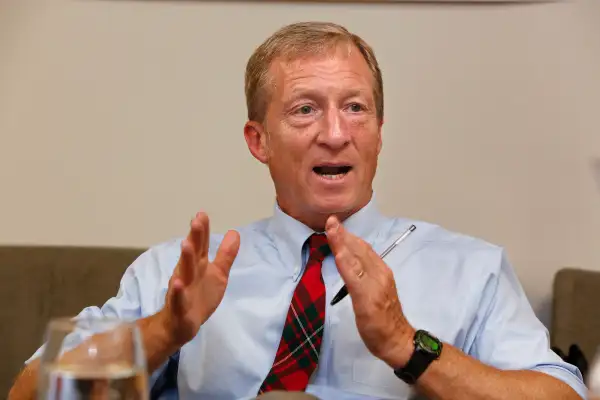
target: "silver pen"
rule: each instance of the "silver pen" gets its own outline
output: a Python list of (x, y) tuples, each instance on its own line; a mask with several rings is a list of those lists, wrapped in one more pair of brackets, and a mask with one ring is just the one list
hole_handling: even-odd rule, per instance
[(407, 237), (415, 230), (416, 230), (416, 226), (415, 225), (411, 225), (403, 234), (386, 249), (380, 256), (382, 259), (387, 255), (401, 242)]
[[(403, 241), (416, 229), (416, 225), (411, 225), (403, 234), (390, 245), (387, 249), (382, 252), (380, 256), (382, 259), (390, 253), (397, 245)], [(336, 304), (349, 294), (346, 285), (344, 285), (340, 290), (334, 297), (330, 303), (332, 306)]]

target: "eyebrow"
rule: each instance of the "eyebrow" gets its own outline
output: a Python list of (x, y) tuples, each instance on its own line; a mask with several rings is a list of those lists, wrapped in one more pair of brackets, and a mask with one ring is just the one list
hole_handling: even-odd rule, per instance
[(358, 97), (363, 96), (366, 94), (372, 93), (373, 92), (368, 90), (362, 89), (349, 89), (344, 95), (345, 98)]

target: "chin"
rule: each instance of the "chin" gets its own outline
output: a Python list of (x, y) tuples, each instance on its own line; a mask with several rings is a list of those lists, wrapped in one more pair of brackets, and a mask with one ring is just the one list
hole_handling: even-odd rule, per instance
[(333, 194), (316, 196), (309, 202), (313, 204), (313, 209), (320, 214), (330, 215), (350, 212), (358, 208), (360, 201), (356, 195), (348, 193), (341, 193), (339, 194)]

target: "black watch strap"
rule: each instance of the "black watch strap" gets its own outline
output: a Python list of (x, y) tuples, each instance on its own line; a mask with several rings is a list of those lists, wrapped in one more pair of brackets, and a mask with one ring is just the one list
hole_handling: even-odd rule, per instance
[[(439, 358), (442, 348), (442, 343), (436, 338), (427, 332), (420, 329), (415, 335), (414, 344), (415, 347), (412, 356), (404, 367), (394, 370), (395, 375), (408, 384), (412, 385), (416, 383), (418, 379), (433, 361)], [(423, 338), (434, 342), (434, 346), (428, 346), (427, 349), (424, 345)]]
[(412, 385), (416, 383), (417, 380), (427, 368), (433, 360), (429, 357), (422, 353), (415, 351), (413, 355), (409, 361), (404, 368), (397, 368), (394, 372), (398, 377), (408, 384)]

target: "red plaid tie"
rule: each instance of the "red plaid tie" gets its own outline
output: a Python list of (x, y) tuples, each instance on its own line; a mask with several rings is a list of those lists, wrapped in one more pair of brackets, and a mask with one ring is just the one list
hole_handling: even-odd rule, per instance
[(310, 377), (317, 366), (325, 318), (325, 287), (321, 273), (322, 261), (331, 252), (325, 234), (314, 234), (308, 239), (309, 249), (309, 258), (303, 275), (294, 292), (273, 366), (260, 388), (259, 394), (273, 390), (296, 391), (303, 391), (307, 386)]

